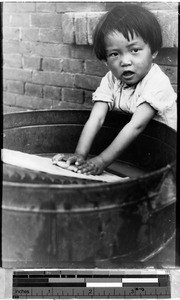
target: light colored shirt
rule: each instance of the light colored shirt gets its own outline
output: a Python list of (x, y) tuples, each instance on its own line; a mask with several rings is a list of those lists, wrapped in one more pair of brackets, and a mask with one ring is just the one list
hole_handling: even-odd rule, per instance
[(116, 78), (110, 70), (102, 79), (100, 85), (93, 94), (92, 102), (98, 101), (102, 101), (107, 102), (110, 110), (121, 110), (128, 113), (133, 114), (139, 105), (145, 102), (149, 103), (156, 111), (154, 119), (158, 121), (166, 124), (176, 130), (177, 128), (177, 96), (171, 84), (169, 79), (166, 75), (160, 68), (157, 64), (153, 64), (153, 65), (148, 73), (137, 85), (129, 86)]

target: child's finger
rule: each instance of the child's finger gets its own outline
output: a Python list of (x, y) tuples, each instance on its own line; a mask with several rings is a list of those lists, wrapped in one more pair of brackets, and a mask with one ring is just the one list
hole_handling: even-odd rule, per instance
[(71, 165), (66, 168), (69, 170), (75, 172), (77, 172), (77, 167), (73, 165)]
[[(80, 166), (79, 164), (77, 168), (79, 172), (80, 171), (83, 169), (86, 169), (87, 165), (86, 163), (82, 163)], [(76, 165), (77, 167), (77, 164)]]
[(61, 167), (62, 168), (66, 169), (70, 166), (68, 165), (67, 164), (65, 161), (57, 161), (57, 165)]
[(90, 171), (85, 174), (87, 175), (96, 175), (96, 172), (94, 171)]
[(78, 168), (77, 172), (79, 173), (83, 173), (86, 174), (90, 172), (93, 172), (94, 170), (94, 166), (92, 165), (86, 164), (84, 165), (83, 165), (79, 167)]
[(75, 163), (77, 159), (77, 157), (76, 156), (72, 156), (68, 158), (66, 162), (68, 165), (75, 164)]
[(58, 161), (63, 159), (64, 158), (64, 154), (58, 154), (56, 155), (52, 158), (52, 162), (55, 163), (59, 162)]
[(57, 164), (58, 166), (64, 169), (71, 170), (69, 171), (77, 172), (77, 167), (76, 167), (72, 165), (68, 165), (67, 162), (63, 161), (58, 161)]
[(83, 164), (84, 164), (84, 159), (82, 158), (77, 158), (77, 161), (76, 159), (75, 165), (79, 166)]

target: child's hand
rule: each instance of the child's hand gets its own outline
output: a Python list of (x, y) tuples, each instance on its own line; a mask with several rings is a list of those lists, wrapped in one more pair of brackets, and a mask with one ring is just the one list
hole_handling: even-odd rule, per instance
[(101, 157), (99, 156), (97, 156), (93, 158), (86, 161), (79, 166), (77, 170), (78, 173), (83, 173), (89, 175), (98, 175), (102, 173), (105, 167), (105, 165)]
[(52, 159), (53, 164), (57, 164), (60, 161), (65, 161), (67, 165), (67, 167), (73, 164), (77, 165), (77, 166), (81, 165), (85, 161), (83, 156), (79, 154), (73, 153), (75, 154), (64, 154), (63, 153), (55, 155)]

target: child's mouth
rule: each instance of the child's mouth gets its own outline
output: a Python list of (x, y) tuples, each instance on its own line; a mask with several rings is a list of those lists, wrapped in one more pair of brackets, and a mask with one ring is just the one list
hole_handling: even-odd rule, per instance
[(122, 75), (122, 78), (127, 79), (125, 80), (130, 79), (134, 76), (134, 72), (130, 71), (124, 71)]

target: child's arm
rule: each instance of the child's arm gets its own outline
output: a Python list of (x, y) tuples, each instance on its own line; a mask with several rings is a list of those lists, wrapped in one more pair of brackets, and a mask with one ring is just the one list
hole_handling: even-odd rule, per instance
[(76, 148), (75, 153), (70, 155), (68, 154), (58, 154), (53, 157), (53, 163), (55, 164), (59, 161), (63, 160), (66, 161), (67, 165), (68, 166), (75, 163), (77, 166), (84, 162), (85, 158), (86, 159), (90, 149), (93, 141), (97, 133), (102, 126), (104, 122), (104, 120), (108, 111), (108, 104), (105, 102), (96, 101), (98, 102), (95, 102), (91, 112), (90, 116), (85, 125), (82, 132)]
[(82, 173), (91, 174), (98, 174), (102, 173), (103, 169), (113, 162), (135, 139), (145, 128), (148, 123), (152, 119), (156, 112), (148, 103), (143, 103), (137, 108), (132, 117), (129, 123), (127, 123), (113, 141), (102, 153), (86, 162), (78, 167), (78, 172)]
[(85, 125), (80, 137), (78, 144), (76, 148), (75, 153), (80, 154), (85, 158), (86, 158), (89, 152), (93, 141), (97, 133), (102, 126), (104, 122), (104, 120), (108, 111), (108, 105), (106, 102), (102, 102), (98, 101), (97, 103), (96, 101), (93, 107), (89, 118)]

